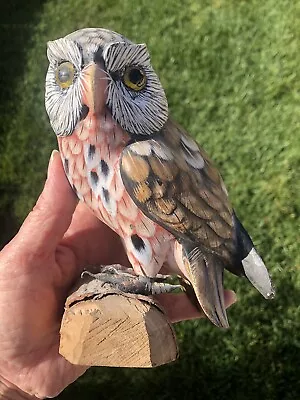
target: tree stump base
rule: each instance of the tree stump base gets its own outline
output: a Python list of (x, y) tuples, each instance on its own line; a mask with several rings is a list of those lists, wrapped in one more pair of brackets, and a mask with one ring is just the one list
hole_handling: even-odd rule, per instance
[(73, 364), (88, 366), (135, 367), (154, 367), (174, 361), (178, 356), (178, 350), (175, 333), (171, 323), (161, 308), (151, 297), (124, 293), (116, 289), (112, 285), (103, 282), (91, 276), (84, 275), (67, 299), (60, 332), (61, 337), (59, 351), (61, 355)]

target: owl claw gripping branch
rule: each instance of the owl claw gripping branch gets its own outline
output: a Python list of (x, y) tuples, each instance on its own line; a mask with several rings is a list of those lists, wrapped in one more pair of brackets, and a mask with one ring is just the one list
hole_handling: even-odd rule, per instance
[(48, 43), (49, 68), (46, 79), (45, 105), (53, 129), (56, 134), (66, 175), (77, 196), (106, 224), (121, 237), (135, 274), (154, 278), (164, 265), (169, 273), (180, 274), (192, 289), (192, 294), (209, 319), (219, 327), (229, 327), (224, 304), (223, 276), (224, 268), (239, 276), (246, 276), (265, 298), (272, 298), (274, 293), (266, 267), (257, 253), (249, 236), (236, 216), (230, 204), (225, 186), (217, 170), (204, 152), (186, 132), (169, 118), (167, 99), (158, 77), (152, 67), (147, 47), (143, 44), (134, 44), (123, 36), (108, 30), (93, 28), (77, 31), (65, 37)]

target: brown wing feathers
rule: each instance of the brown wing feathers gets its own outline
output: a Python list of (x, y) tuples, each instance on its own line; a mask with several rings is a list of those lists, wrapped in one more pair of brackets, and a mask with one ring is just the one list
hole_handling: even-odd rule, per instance
[(232, 212), (223, 183), (218, 172), (212, 165), (205, 153), (199, 149), (195, 142), (174, 124), (169, 122), (158, 138), (134, 143), (124, 149), (121, 161), (121, 172), (124, 185), (133, 199), (148, 217), (160, 224), (173, 233), (175, 237), (192, 241), (202, 245), (208, 249), (212, 249), (222, 257), (229, 258), (228, 250), (232, 248), (233, 230)]

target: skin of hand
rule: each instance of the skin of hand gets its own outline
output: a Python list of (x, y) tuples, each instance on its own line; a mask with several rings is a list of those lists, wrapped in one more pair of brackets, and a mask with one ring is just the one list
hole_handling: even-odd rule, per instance
[[(39, 398), (54, 397), (86, 371), (86, 367), (72, 365), (58, 354), (59, 342), (59, 331), (66, 298), (71, 287), (79, 277), (84, 267), (88, 265), (103, 265), (117, 263), (129, 265), (121, 243), (117, 235), (95, 217), (83, 204), (78, 202), (65, 176), (59, 153), (55, 150), (50, 157), (47, 179), (43, 190), (34, 208), (27, 217), (16, 236), (0, 253), (0, 399)], [(188, 319), (204, 317), (189, 301), (186, 294), (162, 294), (158, 299), (172, 322)], [(236, 301), (234, 292), (225, 290), (225, 301), (227, 308)]]

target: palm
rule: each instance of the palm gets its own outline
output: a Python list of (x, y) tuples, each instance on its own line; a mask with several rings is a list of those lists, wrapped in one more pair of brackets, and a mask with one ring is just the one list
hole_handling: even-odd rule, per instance
[[(55, 395), (81, 374), (85, 369), (73, 366), (60, 356), (58, 352), (60, 319), (65, 296), (71, 280), (67, 279), (68, 286), (63, 280), (67, 271), (75, 271), (75, 261), (74, 254), (66, 248), (60, 246), (59, 251), (49, 254), (42, 255), (31, 262), (26, 257), (21, 259), (17, 253), (12, 261), (17, 265), (23, 264), (24, 268), (16, 274), (16, 272), (2, 269), (0, 273), (0, 285), (6, 285), (6, 291), (0, 293), (0, 313), (2, 322), (0, 330), (0, 357), (6, 361), (1, 363), (0, 373), (5, 379), (27, 392), (41, 396), (49, 395), (48, 388), (51, 388), (51, 395)], [(5, 258), (13, 243), (5, 249), (1, 256)], [(47, 393), (42, 392), (47, 380)], [(18, 329), (16, 330), (15, 324), (18, 320)], [(6, 304), (10, 304), (9, 313)], [(0, 259), (0, 264), (5, 266)], [(42, 269), (42, 273), (36, 271)], [(64, 264), (60, 263), (63, 258)]]

